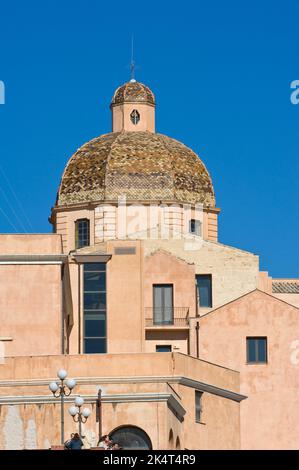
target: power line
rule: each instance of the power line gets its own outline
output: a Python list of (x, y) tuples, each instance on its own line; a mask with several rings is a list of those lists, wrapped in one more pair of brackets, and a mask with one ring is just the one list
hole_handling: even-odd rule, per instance
[(14, 215), (17, 221), (21, 227), (22, 230), (26, 233), (28, 233), (26, 228), (17, 214), (5, 193), (4, 189), (0, 186), (0, 190), (8, 206)]
[(19, 208), (23, 214), (24, 218), (25, 218), (28, 225), (32, 230), (33, 231), (34, 231), (33, 227), (25, 212), (23, 207), (21, 203), (7, 177), (3, 169), (0, 164), (0, 170), (9, 188), (17, 203), (19, 207)]
[(9, 223), (14, 229), (16, 233), (18, 232), (17, 228), (15, 226), (12, 221), (11, 221), (9, 217), (1, 207), (0, 208), (0, 212), (2, 213)]

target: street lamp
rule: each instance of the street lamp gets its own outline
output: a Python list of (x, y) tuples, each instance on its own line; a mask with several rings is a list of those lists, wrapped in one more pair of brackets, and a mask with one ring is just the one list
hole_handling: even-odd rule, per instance
[(49, 384), (49, 389), (53, 394), (55, 398), (61, 398), (61, 444), (64, 444), (64, 397), (70, 395), (73, 389), (76, 385), (76, 381), (73, 379), (68, 379), (65, 384), (64, 382), (67, 376), (67, 372), (61, 368), (57, 373), (57, 376), (60, 380), (60, 384), (54, 381)]
[(69, 411), (69, 413), (73, 418), (74, 422), (78, 422), (79, 426), (79, 435), (81, 439), (82, 437), (82, 423), (85, 424), (87, 420), (91, 413), (91, 410), (88, 408), (83, 408), (82, 412), (81, 409), (84, 403), (84, 399), (80, 396), (77, 396), (75, 400), (75, 406), (71, 406), (68, 411)]

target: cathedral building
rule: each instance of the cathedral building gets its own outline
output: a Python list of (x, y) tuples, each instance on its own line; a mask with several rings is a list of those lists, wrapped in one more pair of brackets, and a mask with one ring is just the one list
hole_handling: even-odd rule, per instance
[[(95, 446), (101, 434), (108, 434), (125, 448), (159, 449), (296, 449), (299, 445), (299, 279), (273, 279), (259, 268), (259, 257), (255, 254), (223, 244), (218, 239), (218, 209), (211, 177), (202, 160), (186, 145), (155, 130), (155, 96), (148, 87), (133, 79), (116, 89), (111, 102), (112, 131), (86, 143), (71, 156), (63, 172), (56, 199), (49, 219), (54, 231), (48, 234), (0, 234), (0, 449), (46, 449), (59, 443), (78, 428), (68, 410), (79, 394), (92, 412), (80, 430), (87, 448)], [(63, 368), (77, 384), (63, 400), (64, 424), (61, 419), (61, 403), (48, 388), (50, 382), (60, 382), (55, 373)]]

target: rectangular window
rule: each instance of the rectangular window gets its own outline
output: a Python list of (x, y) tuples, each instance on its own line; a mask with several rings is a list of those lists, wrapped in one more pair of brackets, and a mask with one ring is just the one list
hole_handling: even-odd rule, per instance
[(192, 219), (189, 222), (189, 232), (195, 235), (201, 236), (201, 222), (200, 220)]
[(85, 263), (84, 268), (83, 305), (84, 307), (84, 353), (107, 353), (106, 338), (106, 263)]
[(171, 352), (172, 350), (172, 349), (171, 345), (156, 345), (156, 352)]
[(202, 398), (203, 392), (197, 391), (196, 389), (195, 394), (195, 421), (198, 423), (202, 422), (201, 421), (202, 415)]
[(153, 286), (153, 306), (154, 304), (153, 313), (153, 319), (154, 325), (169, 325), (173, 324), (173, 284), (158, 284)]
[(248, 337), (246, 338), (247, 346), (247, 363), (250, 364), (258, 363), (260, 364), (267, 363), (267, 338), (265, 337)]
[(205, 275), (196, 275), (197, 291), (198, 301), (198, 305), (201, 307), (211, 308), (212, 306), (212, 277), (209, 273)]
[(87, 219), (78, 219), (75, 223), (75, 245), (76, 249), (91, 245), (90, 244), (90, 221)]

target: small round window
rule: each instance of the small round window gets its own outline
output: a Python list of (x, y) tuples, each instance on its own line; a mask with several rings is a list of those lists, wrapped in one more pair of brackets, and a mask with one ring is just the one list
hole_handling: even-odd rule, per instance
[(140, 116), (139, 112), (135, 109), (131, 112), (130, 116), (131, 120), (134, 125), (137, 125), (140, 120)]

